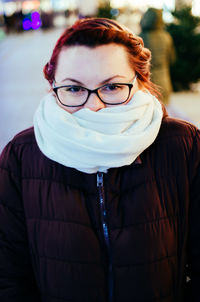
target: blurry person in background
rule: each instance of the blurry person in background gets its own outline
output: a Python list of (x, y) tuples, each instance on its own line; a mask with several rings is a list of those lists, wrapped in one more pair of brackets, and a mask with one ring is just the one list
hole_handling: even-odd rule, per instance
[(165, 105), (169, 104), (170, 100), (170, 95), (172, 91), (172, 86), (170, 74), (170, 65), (175, 62), (175, 49), (172, 37), (164, 28), (164, 24), (162, 14), (162, 10), (154, 8), (149, 8), (143, 16), (140, 23), (142, 31), (140, 34), (144, 42), (145, 47), (150, 48), (152, 55), (151, 78), (154, 83), (158, 85), (161, 89), (162, 95), (163, 96), (162, 100)]
[(24, 130), (13, 138), (4, 149), (0, 158), (0, 302), (56, 302), (60, 301), (89, 302), (155, 301), (168, 302), (200, 301), (199, 283), (200, 279), (200, 243), (199, 239), (200, 223), (200, 132), (194, 125), (168, 117), (165, 108), (158, 99), (156, 87), (150, 80), (150, 68), (151, 52), (144, 47), (143, 40), (115, 21), (102, 18), (90, 18), (80, 20), (64, 31), (56, 44), (49, 62), (44, 66), (44, 74), (50, 85), (50, 92), (42, 99), (34, 117), (34, 127)]
[(42, 29), (47, 30), (53, 28), (54, 24), (53, 26), (53, 21), (54, 13), (51, 11), (45, 12), (47, 11), (42, 11), (40, 15), (42, 24)]

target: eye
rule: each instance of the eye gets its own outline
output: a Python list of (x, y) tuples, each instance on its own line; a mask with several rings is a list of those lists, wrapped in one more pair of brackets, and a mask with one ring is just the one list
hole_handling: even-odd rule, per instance
[(105, 86), (105, 89), (109, 91), (112, 91), (120, 89), (124, 86), (123, 85), (115, 84), (109, 84)]
[(63, 87), (63, 89), (65, 92), (74, 93), (75, 94), (76, 93), (80, 93), (85, 91), (85, 89), (79, 86), (65, 86), (67, 87)]
[(122, 89), (123, 89), (123, 85), (117, 84), (108, 84), (102, 87), (102, 92), (116, 92)]

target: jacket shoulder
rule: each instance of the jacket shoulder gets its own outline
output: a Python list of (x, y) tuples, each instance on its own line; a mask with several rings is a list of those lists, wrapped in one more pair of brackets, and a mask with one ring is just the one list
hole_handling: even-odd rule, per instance
[(27, 129), (22, 131), (16, 135), (14, 137), (4, 148), (0, 156), (0, 168), (1, 168), (15, 172), (20, 170), (19, 167), (21, 161), (27, 160), (32, 161), (33, 157), (37, 156), (41, 153), (37, 145), (34, 133), (34, 131), (33, 127)]
[(36, 143), (34, 132), (34, 128), (33, 127), (29, 127), (31, 128), (28, 128), (20, 132), (16, 135), (14, 137), (11, 141), (11, 143), (17, 146), (18, 145), (25, 144)]
[(197, 166), (200, 165), (200, 130), (194, 125), (188, 122), (181, 120), (167, 117), (163, 120), (157, 139), (157, 144), (155, 141), (155, 147), (160, 149), (159, 150), (162, 155), (164, 159), (168, 157), (173, 158), (173, 161), (177, 164), (178, 162), (182, 164), (187, 162), (191, 169), (191, 173), (196, 170)]
[(179, 119), (172, 118), (167, 116), (168, 117), (165, 117), (161, 125), (160, 131), (158, 137), (160, 139), (164, 139), (171, 138), (175, 137), (182, 136), (182, 138), (193, 138), (197, 135), (198, 135), (200, 130), (194, 125), (186, 121)]

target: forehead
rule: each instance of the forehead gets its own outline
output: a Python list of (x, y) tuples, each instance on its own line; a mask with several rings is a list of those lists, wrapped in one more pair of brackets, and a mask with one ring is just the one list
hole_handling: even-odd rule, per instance
[(126, 50), (123, 46), (115, 44), (104, 45), (98, 46), (94, 48), (90, 48), (85, 46), (76, 46), (66, 47), (62, 49), (59, 55), (56, 71), (56, 77), (60, 80), (68, 76), (87, 80), (87, 77), (93, 76), (98, 77), (97, 74), (102, 78), (104, 75), (108, 77), (116, 74), (120, 74), (124, 75), (132, 73), (133, 69), (129, 63), (128, 56)]

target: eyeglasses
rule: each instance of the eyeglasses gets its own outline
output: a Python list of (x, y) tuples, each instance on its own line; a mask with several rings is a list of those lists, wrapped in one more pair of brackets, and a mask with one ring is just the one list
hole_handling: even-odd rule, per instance
[(84, 105), (88, 101), (89, 97), (94, 92), (102, 102), (107, 105), (119, 105), (125, 103), (128, 99), (130, 95), (131, 89), (132, 89), (137, 77), (137, 74), (134, 78), (132, 83), (109, 83), (99, 87), (93, 90), (88, 89), (88, 88), (76, 85), (66, 85), (55, 87), (55, 81), (53, 81), (53, 90), (57, 96), (58, 100), (63, 106), (70, 107), (79, 107)]

